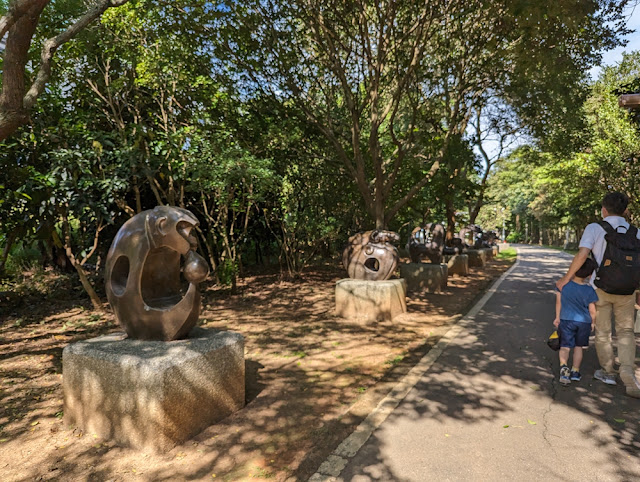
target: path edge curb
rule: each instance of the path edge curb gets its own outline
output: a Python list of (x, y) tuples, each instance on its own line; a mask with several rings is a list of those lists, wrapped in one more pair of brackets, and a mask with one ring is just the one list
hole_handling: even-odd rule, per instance
[(417, 384), (420, 379), (437, 360), (450, 343), (472, 322), (487, 302), (495, 293), (504, 280), (520, 265), (520, 250), (516, 247), (517, 257), (516, 262), (496, 280), (484, 294), (464, 316), (459, 319), (417, 363), (389, 392), (345, 440), (333, 451), (308, 480), (308, 482), (338, 482), (341, 473), (348, 463), (358, 452), (374, 432)]

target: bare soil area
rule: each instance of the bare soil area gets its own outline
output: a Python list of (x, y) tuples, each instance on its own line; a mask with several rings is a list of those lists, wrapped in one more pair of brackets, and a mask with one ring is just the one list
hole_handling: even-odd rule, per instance
[(360, 325), (333, 316), (335, 282), (346, 274), (338, 264), (310, 268), (299, 282), (280, 282), (277, 274), (259, 274), (241, 279), (237, 295), (216, 286), (203, 286), (202, 327), (236, 331), (245, 336), (246, 382), (246, 407), (209, 428), (187, 442), (162, 455), (133, 451), (63, 424), (61, 350), (69, 343), (120, 330), (111, 314), (92, 311), (74, 279), (47, 274), (31, 282), (29, 290), (0, 293), (0, 479), (8, 481), (61, 480), (85, 481), (268, 480), (306, 480), (333, 450), (377, 404), (399, 378), (409, 370), (512, 262), (495, 260), (465, 277), (451, 276), (446, 294), (408, 295), (408, 312), (389, 322)]

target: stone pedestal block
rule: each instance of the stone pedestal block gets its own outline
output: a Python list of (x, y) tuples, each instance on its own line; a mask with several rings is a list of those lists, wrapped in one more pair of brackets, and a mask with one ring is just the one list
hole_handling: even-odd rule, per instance
[(469, 267), (484, 267), (487, 261), (487, 256), (485, 251), (481, 249), (479, 250), (473, 249), (469, 249), (465, 252), (469, 257)]
[(447, 283), (448, 268), (447, 264), (410, 263), (400, 265), (400, 276), (406, 280), (408, 290), (416, 292), (439, 293), (446, 289)]
[(63, 351), (64, 418), (66, 423), (103, 438), (112, 439), (125, 446), (159, 452), (165, 451), (191, 438), (207, 427), (243, 407), (245, 402), (245, 379), (244, 340), (241, 334), (194, 328), (188, 339), (168, 342), (124, 339), (125, 334), (107, 335), (68, 345)]
[(466, 253), (444, 257), (447, 262), (448, 270), (448, 274), (456, 274), (465, 276), (469, 274), (469, 257)]
[(485, 253), (486, 261), (488, 261), (492, 260), (494, 256), (493, 249), (494, 248), (483, 248), (478, 251), (482, 251)]
[(371, 281), (352, 279), (337, 280), (335, 293), (336, 301), (336, 315), (349, 320), (365, 323), (375, 321), (390, 321), (396, 316), (407, 311), (406, 304), (406, 295), (407, 285), (405, 279), (397, 279), (381, 281)]
[(497, 245), (493, 246), (492, 247), (493, 256), (496, 257), (498, 255), (499, 251), (499, 246)]

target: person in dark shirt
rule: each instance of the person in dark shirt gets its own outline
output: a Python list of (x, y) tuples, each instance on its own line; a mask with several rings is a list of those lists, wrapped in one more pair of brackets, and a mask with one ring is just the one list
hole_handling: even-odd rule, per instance
[[(583, 349), (589, 346), (589, 336), (595, 325), (597, 295), (594, 289), (589, 283), (589, 278), (598, 265), (592, 258), (588, 258), (577, 271), (571, 280), (559, 291), (556, 287), (556, 316), (553, 323), (558, 330), (561, 339), (559, 352), (560, 370), (559, 382), (564, 385), (568, 385), (573, 381), (581, 381), (580, 367), (583, 356)], [(572, 368), (569, 369), (568, 364), (571, 348), (573, 352)]]

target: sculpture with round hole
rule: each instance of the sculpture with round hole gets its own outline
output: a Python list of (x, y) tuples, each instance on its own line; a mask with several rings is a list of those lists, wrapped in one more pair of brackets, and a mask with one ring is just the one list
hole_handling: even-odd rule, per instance
[(428, 258), (432, 264), (437, 264), (441, 263), (444, 249), (445, 239), (445, 230), (443, 224), (433, 223), (429, 223), (422, 227), (417, 227), (411, 232), (406, 248), (408, 252), (412, 263), (421, 263), (423, 257)]
[(192, 232), (199, 222), (189, 210), (167, 206), (159, 206), (151, 210), (144, 211), (131, 218), (121, 227), (113, 241), (107, 257), (105, 278), (107, 298), (114, 310), (116, 318), (131, 339), (169, 341), (187, 337), (197, 322), (200, 310), (200, 294), (197, 285), (207, 278), (209, 271), (208, 263), (196, 253), (197, 241)]
[(397, 242), (401, 239), (397, 233), (383, 230), (373, 230), (351, 236), (348, 244), (343, 253), (343, 263), (350, 278), (373, 281), (388, 280), (395, 271), (399, 260), (398, 252), (391, 242)]

